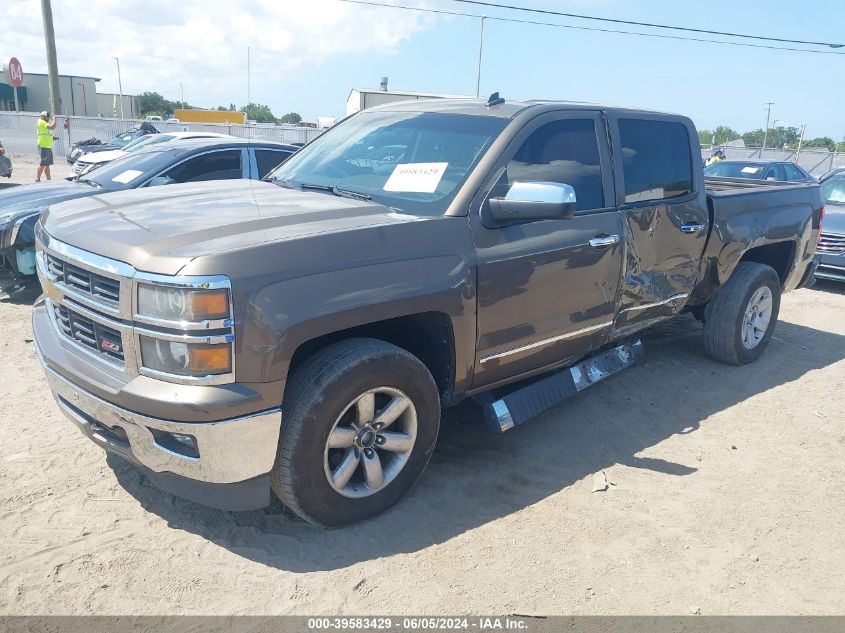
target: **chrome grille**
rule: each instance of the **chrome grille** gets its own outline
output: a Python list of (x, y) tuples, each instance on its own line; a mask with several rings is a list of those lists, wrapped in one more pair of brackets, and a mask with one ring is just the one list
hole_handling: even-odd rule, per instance
[(120, 284), (117, 280), (95, 273), (49, 254), (46, 254), (48, 271), (57, 279), (73, 289), (118, 304), (120, 297)]
[(91, 166), (91, 163), (82, 161), (77, 159), (73, 166), (73, 173), (78, 176), (82, 174), (84, 170)]
[(817, 251), (821, 253), (830, 254), (838, 254), (845, 253), (845, 234), (838, 234), (822, 232), (817, 247)]
[(120, 332), (86, 317), (63, 305), (53, 305), (56, 322), (61, 333), (78, 344), (91, 350), (108, 360), (124, 363), (125, 359), (122, 340)]

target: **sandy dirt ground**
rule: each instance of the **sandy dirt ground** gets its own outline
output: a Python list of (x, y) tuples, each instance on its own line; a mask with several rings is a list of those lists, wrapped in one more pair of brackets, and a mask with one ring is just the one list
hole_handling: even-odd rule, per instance
[[(766, 354), (756, 365), (739, 368), (720, 365), (703, 357), (700, 326), (686, 317), (660, 327), (646, 338), (647, 360), (527, 425), (500, 436), (486, 435), (472, 404), (450, 411), (429, 469), (409, 497), (381, 517), (347, 529), (323, 532), (274, 509), (240, 514), (214, 511), (155, 490), (132, 467), (108, 458), (58, 413), (33, 353), (27, 304), (1, 304), (0, 373), (0, 613), (7, 614), (510, 614), (845, 614), (845, 285), (823, 284), (784, 297), (780, 322)], [(606, 491), (592, 492), (597, 476), (610, 482)]]
[[(29, 184), (34, 183), (39, 160), (34, 150), (32, 155), (25, 155), (14, 153), (9, 153), (8, 156), (12, 163), (13, 167), (13, 173), (11, 178), (0, 178), (0, 187), (17, 184)], [(51, 174), (52, 180), (59, 181), (67, 177), (72, 175), (72, 166), (66, 162), (65, 158), (56, 156), (54, 159), (54, 165), (51, 166)], [(42, 177), (42, 182), (46, 182), (46, 177)]]

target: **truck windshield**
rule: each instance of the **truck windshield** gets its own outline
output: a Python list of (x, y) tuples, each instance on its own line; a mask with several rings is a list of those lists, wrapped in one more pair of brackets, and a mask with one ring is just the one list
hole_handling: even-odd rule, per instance
[(473, 168), (510, 120), (497, 117), (455, 114), (408, 112), (364, 112), (329, 130), (309, 144), (268, 175), (267, 179), (285, 186), (350, 192), (361, 195), (399, 211), (421, 215), (442, 215)]

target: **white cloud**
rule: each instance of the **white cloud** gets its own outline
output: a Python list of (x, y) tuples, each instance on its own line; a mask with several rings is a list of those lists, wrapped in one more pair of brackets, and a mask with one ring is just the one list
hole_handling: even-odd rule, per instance
[[(304, 67), (317, 69), (337, 55), (375, 53), (394, 54), (402, 42), (433, 25), (435, 17), (418, 12), (382, 9), (326, 0), (86, 0), (61, 0), (53, 2), (59, 69), (62, 74), (90, 75), (102, 78), (100, 92), (117, 91), (117, 75), (112, 55), (120, 58), (124, 93), (136, 93), (154, 89), (170, 98), (178, 97), (179, 82), (185, 83), (187, 100), (202, 105), (245, 101), (232, 96), (245, 94), (247, 47), (250, 47), (254, 101), (272, 101), (273, 86), (258, 87), (256, 79), (271, 77), (281, 83), (287, 74)], [(19, 57), (26, 72), (47, 72), (39, 0), (11, 0), (11, 6), (4, 6), (4, 31), (1, 55)]]

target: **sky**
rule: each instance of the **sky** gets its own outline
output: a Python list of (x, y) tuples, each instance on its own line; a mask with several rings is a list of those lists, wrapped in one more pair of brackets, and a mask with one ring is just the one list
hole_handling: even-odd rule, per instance
[[(118, 92), (115, 56), (119, 57), (124, 93), (155, 91), (178, 101), (182, 82), (187, 102), (202, 107), (247, 103), (247, 46), (250, 50), (251, 101), (269, 105), (277, 117), (294, 110), (308, 120), (342, 114), (351, 88), (377, 88), (381, 77), (388, 76), (390, 89), (475, 95), (481, 19), (356, 5), (334, 0), (52, 0), (60, 73), (100, 77), (99, 92)], [(677, 112), (691, 117), (700, 129), (726, 124), (741, 132), (765, 126), (767, 102), (772, 101), (771, 125), (807, 126), (806, 137), (845, 138), (845, 49), (835, 49), (843, 55), (802, 53), (584, 31), (485, 20), (480, 90), (483, 95), (496, 91), (508, 98), (565, 99)], [(813, 2), (633, 0), (502, 0), (502, 3), (598, 16), (804, 40), (845, 43), (845, 0), (817, 0)], [(4, 0), (4, 19), (0, 29), (0, 59), (18, 56), (26, 72), (46, 72), (46, 60), (39, 0)], [(657, 31), (468, 5), (449, 0), (373, 0), (379, 2), (591, 27)]]

